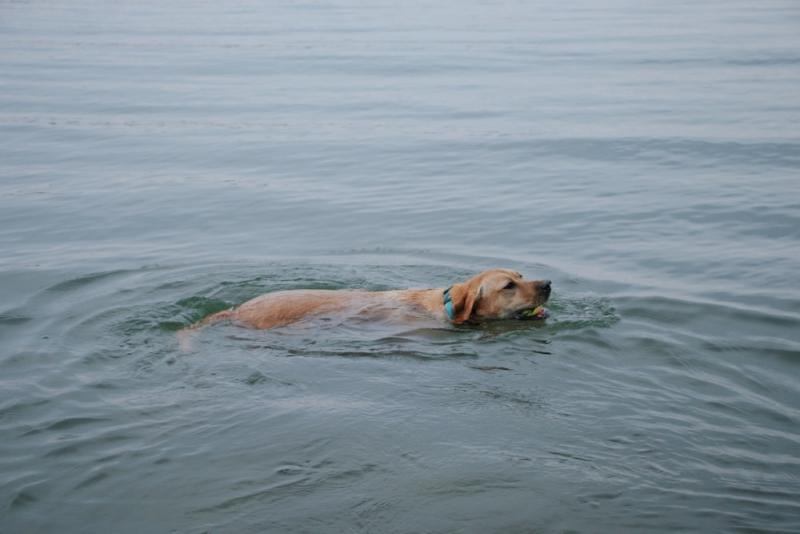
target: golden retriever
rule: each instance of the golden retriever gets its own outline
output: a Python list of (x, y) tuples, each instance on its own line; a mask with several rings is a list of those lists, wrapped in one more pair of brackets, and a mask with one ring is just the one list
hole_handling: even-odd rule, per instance
[(462, 283), (455, 284), (449, 288), (383, 291), (374, 292), (359, 290), (291, 290), (268, 293), (250, 300), (235, 308), (210, 315), (184, 330), (191, 330), (222, 320), (230, 320), (237, 324), (260, 329), (267, 329), (289, 325), (307, 318), (328, 316), (348, 311), (357, 313), (362, 316), (390, 318), (402, 315), (432, 318), (457, 324), (479, 320), (522, 318), (525, 312), (542, 305), (548, 300), (551, 292), (551, 282), (547, 280), (524, 281), (521, 273), (506, 269), (492, 269), (483, 272)]

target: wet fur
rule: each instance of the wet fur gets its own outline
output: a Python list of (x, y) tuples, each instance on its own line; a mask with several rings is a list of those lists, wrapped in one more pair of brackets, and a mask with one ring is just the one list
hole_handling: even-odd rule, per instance
[[(212, 314), (184, 330), (189, 331), (223, 320), (229, 320), (244, 326), (260, 329), (267, 329), (289, 325), (310, 317), (337, 314), (350, 310), (381, 316), (381, 311), (396, 310), (408, 311), (410, 315), (423, 315), (445, 321), (449, 319), (443, 305), (443, 287), (434, 289), (385, 291), (375, 292), (352, 290), (293, 290), (268, 293), (250, 300), (235, 308)], [(550, 293), (550, 281), (524, 281), (518, 272), (505, 269), (492, 269), (481, 273), (462, 283), (453, 285), (450, 294), (453, 300), (454, 314), (453, 323), (459, 324), (474, 320), (514, 318), (521, 311), (539, 306), (546, 302)]]

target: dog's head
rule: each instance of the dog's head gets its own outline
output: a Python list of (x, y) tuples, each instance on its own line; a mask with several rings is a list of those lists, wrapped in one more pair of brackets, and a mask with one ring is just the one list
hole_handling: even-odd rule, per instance
[(455, 323), (463, 323), (470, 320), (521, 318), (523, 312), (544, 304), (549, 298), (551, 291), (551, 282), (547, 280), (524, 281), (522, 275), (516, 271), (504, 269), (492, 269), (481, 273), (463, 283), (454, 285), (450, 292), (453, 303)]

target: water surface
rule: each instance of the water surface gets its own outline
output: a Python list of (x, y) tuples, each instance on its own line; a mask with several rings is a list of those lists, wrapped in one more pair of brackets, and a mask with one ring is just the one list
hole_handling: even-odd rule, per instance
[[(550, 532), (800, 531), (800, 137), (800, 8), (795, 2), (437, 2), (139, 2), (122, 5), (80, 0), (0, 3), (0, 530), (10, 532)], [(475, 326), (373, 324), (355, 321), (262, 333), (222, 324), (200, 331), (191, 352), (180, 351), (175, 331), (201, 317), (271, 290), (294, 289), (444, 287), (495, 265), (554, 281), (547, 323), (503, 323)]]

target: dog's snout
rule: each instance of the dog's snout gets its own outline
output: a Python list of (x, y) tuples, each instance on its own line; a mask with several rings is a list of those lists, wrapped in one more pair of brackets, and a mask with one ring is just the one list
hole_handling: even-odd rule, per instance
[(549, 293), (551, 290), (551, 281), (549, 280), (542, 280), (537, 283), (537, 287), (539, 291)]

